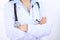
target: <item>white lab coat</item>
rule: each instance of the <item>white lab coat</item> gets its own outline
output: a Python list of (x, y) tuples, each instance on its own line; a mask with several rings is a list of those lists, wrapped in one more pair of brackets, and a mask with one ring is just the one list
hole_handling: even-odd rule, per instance
[[(13, 0), (15, 1), (8, 2), (5, 6), (5, 23), (7, 36), (12, 40), (39, 40), (43, 37), (49, 34), (50, 34), (50, 27), (51, 26), (47, 25), (47, 23), (43, 25), (40, 25), (35, 21), (36, 19), (41, 20), (42, 16), (46, 16), (41, 14), (45, 12), (43, 12), (43, 7), (42, 2), (37, 1), (41, 4), (40, 5), (40, 10), (39, 10), (37, 5), (36, 4), (34, 5), (34, 4), (36, 1), (37, 0), (32, 0), (31, 5), (33, 4), (34, 6), (33, 9), (31, 6), (30, 9), (30, 13), (29, 13), (23, 4), (18, 0)], [(16, 3), (17, 8), (17, 12), (18, 22), (21, 24), (28, 24), (28, 32), (25, 32), (18, 29), (14, 27), (15, 20), (14, 13), (14, 3)]]

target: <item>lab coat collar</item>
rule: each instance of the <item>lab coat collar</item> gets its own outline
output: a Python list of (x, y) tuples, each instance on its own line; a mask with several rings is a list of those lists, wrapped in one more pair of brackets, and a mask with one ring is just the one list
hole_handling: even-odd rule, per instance
[[(20, 0), (14, 0), (14, 4), (15, 3), (19, 5), (16, 7), (20, 7), (22, 4)], [(38, 2), (38, 0), (31, 0), (31, 6), (35, 4), (35, 2)]]
[[(20, 3), (22, 1), (18, 0), (14, 0), (14, 3)], [(31, 0), (32, 5), (33, 4), (39, 0)]]

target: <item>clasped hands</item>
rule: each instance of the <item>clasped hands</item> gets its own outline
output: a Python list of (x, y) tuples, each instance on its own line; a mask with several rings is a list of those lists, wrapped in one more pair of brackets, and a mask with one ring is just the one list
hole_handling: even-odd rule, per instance
[[(28, 24), (24, 24), (17, 27), (17, 28), (25, 32), (29, 31), (28, 30)], [(46, 21), (46, 17), (42, 17), (41, 21), (39, 23), (40, 25), (45, 24), (47, 20)]]

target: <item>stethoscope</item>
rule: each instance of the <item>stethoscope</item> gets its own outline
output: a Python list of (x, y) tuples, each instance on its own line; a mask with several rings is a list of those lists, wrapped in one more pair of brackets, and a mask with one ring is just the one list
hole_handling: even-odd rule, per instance
[[(16, 7), (16, 3), (14, 3), (14, 9), (15, 21), (15, 27), (17, 27), (21, 24), (18, 22), (17, 14)], [(40, 10), (40, 6), (39, 2), (35, 2), (35, 4), (31, 6), (33, 7), (31, 8), (35, 7), (33, 6), (37, 4), (39, 10)], [(36, 20), (39, 24), (40, 21), (37, 19)]]
[[(14, 10), (15, 22), (15, 27), (17, 27), (21, 24), (18, 22), (17, 12), (16, 7), (16, 3), (14, 3)], [(37, 5), (38, 7), (38, 10), (40, 10), (40, 6), (39, 2), (35, 2), (32, 6), (33, 9), (34, 5), (38, 4)], [(36, 20), (37, 22), (41, 22), (37, 19)], [(11, 1), (13, 0), (9, 0)]]

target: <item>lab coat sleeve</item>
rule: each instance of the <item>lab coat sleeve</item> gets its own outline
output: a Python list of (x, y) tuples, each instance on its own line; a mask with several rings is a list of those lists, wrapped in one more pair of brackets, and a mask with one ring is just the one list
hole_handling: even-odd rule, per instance
[(23, 37), (24, 36), (24, 32), (14, 27), (15, 20), (14, 17), (14, 10), (13, 3), (11, 6), (11, 3), (7, 3), (4, 8), (5, 14), (4, 13), (5, 17), (5, 23), (7, 36), (11, 38), (12, 40), (16, 40)]
[(39, 23), (38, 25), (28, 24), (28, 33), (29, 33), (37, 37), (40, 37), (48, 35), (51, 33), (51, 25), (50, 25), (46, 23), (47, 24), (40, 25)]

